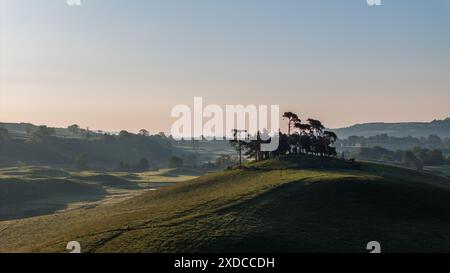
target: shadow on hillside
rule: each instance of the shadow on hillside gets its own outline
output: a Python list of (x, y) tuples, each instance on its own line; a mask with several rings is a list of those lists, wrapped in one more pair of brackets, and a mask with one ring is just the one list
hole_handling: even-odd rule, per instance
[(11, 220), (51, 214), (67, 208), (70, 203), (98, 201), (106, 197), (107, 193), (101, 185), (90, 184), (64, 179), (36, 179), (34, 180), (11, 178), (0, 179), (0, 221)]
[(139, 185), (135, 183), (129, 181), (123, 178), (115, 176), (104, 174), (97, 174), (99, 175), (83, 176), (74, 176), (70, 177), (70, 179), (87, 182), (94, 183), (103, 186), (115, 188), (120, 189), (126, 189), (130, 190), (135, 189), (140, 189)]
[(365, 252), (365, 243), (375, 238), (384, 244), (385, 252), (421, 252), (425, 249), (432, 251), (448, 251), (448, 231), (450, 227), (450, 191), (421, 184), (402, 183), (385, 180), (372, 181), (353, 179), (341, 179), (334, 181), (326, 181), (310, 183), (306, 181), (300, 181), (283, 185), (252, 199), (224, 209), (219, 212), (220, 217), (238, 214), (242, 216), (240, 226), (259, 227), (247, 230), (245, 245), (237, 234), (219, 237), (200, 248), (200, 252), (220, 251), (225, 252), (270, 252), (274, 250), (288, 252)]
[(63, 170), (47, 168), (39, 167), (30, 167), (28, 168), (21, 169), (17, 169), (6, 171), (2, 171), (3, 176), (4, 175), (13, 176), (20, 176), (30, 178), (64, 178), (69, 176), (70, 174), (67, 172)]

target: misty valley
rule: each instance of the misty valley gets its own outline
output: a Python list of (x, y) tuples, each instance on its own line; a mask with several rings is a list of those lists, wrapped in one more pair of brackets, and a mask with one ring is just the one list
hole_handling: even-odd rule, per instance
[[(78, 265), (80, 271), (97, 269), (82, 265), (81, 260), (97, 261), (102, 271), (108, 265), (119, 271), (130, 271), (133, 266), (157, 272), (294, 272), (310, 263), (315, 272), (328, 265), (335, 271), (341, 263), (347, 272), (358, 260), (380, 272), (386, 269), (381, 260), (397, 261), (403, 267), (427, 260), (383, 253), (450, 253), (450, 0), (418, 1), (370, 0), (345, 1), (305, 0), (200, 0), (105, 1), (99, 0), (0, 0), (0, 259), (18, 269), (23, 265), (32, 265), (34, 270), (58, 260), (66, 267), (49, 266), (59, 271)], [(439, 255), (428, 266), (447, 259)], [(31, 253), (68, 254), (56, 255), (20, 255)], [(95, 255), (119, 253), (132, 255)]]
[[(58, 128), (28, 124), (0, 123), (0, 130), (0, 215), (1, 251), (64, 251), (64, 238), (73, 232), (60, 229), (68, 223), (73, 223), (84, 250), (90, 252), (114, 251), (114, 242), (123, 244), (128, 236), (145, 236), (150, 231), (163, 237), (149, 237), (140, 245), (121, 246), (120, 250), (134, 252), (211, 251), (213, 245), (224, 251), (249, 251), (275, 248), (285, 251), (365, 251), (358, 243), (374, 232), (382, 239), (393, 234), (383, 231), (386, 223), (380, 216), (387, 207), (396, 206), (399, 214), (412, 224), (413, 229), (399, 226), (397, 231), (407, 237), (434, 227), (422, 227), (418, 217), (422, 212), (432, 217), (429, 210), (435, 211), (439, 219), (447, 221), (450, 211), (445, 201), (450, 192), (449, 138), (435, 135), (390, 136), (382, 132), (343, 138), (329, 131), (319, 121), (311, 119), (304, 125), (293, 112), (287, 112), (283, 115), (289, 125), (289, 134), (280, 134), (280, 145), (276, 151), (266, 153), (258, 149), (261, 139), (249, 140), (228, 139), (176, 140), (162, 133), (153, 135), (143, 128), (137, 135), (123, 130), (119, 133), (82, 129), (77, 125)], [(328, 238), (332, 234), (320, 228), (326, 219), (335, 219), (337, 225), (346, 223), (358, 226), (360, 234), (351, 239), (339, 228), (341, 236), (330, 249), (318, 243), (305, 244), (304, 227), (298, 223), (309, 223), (308, 234), (316, 238)], [(34, 234), (48, 225), (50, 220), (52, 229), (44, 233), (46, 247), (30, 243)], [(297, 245), (283, 241), (284, 232), (291, 234), (298, 231)], [(358, 210), (372, 213), (364, 215), (356, 210), (346, 218), (341, 215), (353, 202)], [(382, 247), (392, 251), (405, 251), (412, 246), (405, 244)], [(250, 241), (245, 247), (233, 238), (243, 233)], [(271, 206), (266, 204), (292, 196), (303, 196)], [(434, 250), (444, 250), (447, 246), (435, 243), (437, 239), (430, 238)], [(339, 196), (325, 201), (329, 191), (340, 192)], [(365, 225), (379, 221), (380, 229), (374, 230)], [(334, 130), (343, 136), (354, 128)], [(305, 207), (300, 215), (290, 210), (297, 207)], [(427, 191), (435, 198), (428, 200), (421, 195)], [(161, 228), (172, 223), (181, 223), (171, 228)], [(266, 223), (256, 229), (254, 225), (259, 221)], [(419, 207), (413, 203), (419, 199), (424, 203)], [(311, 209), (318, 201), (322, 200), (321, 206)], [(100, 234), (91, 238), (89, 234), (94, 231)], [(101, 221), (98, 215), (110, 215)], [(435, 227), (447, 228), (445, 222)], [(199, 237), (183, 237), (192, 233)], [(366, 191), (378, 193), (366, 196)], [(293, 217), (287, 221), (282, 215)], [(423, 250), (417, 245), (411, 249)], [(216, 222), (214, 227), (205, 224)], [(195, 240), (206, 240), (201, 244)], [(192, 232), (183, 231), (192, 228)]]

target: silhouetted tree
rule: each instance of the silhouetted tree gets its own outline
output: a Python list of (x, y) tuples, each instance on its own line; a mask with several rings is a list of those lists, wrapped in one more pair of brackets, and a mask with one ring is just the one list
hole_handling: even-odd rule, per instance
[(336, 134), (333, 132), (329, 131), (325, 131), (323, 134), (323, 143), (325, 151), (325, 154), (329, 156), (337, 156), (336, 148), (334, 147), (332, 147), (338, 138)]
[(303, 124), (299, 122), (298, 121), (295, 125), (295, 128), (299, 129), (301, 135), (303, 135), (308, 134), (311, 130), (311, 125), (307, 124)]
[(145, 129), (142, 129), (139, 131), (139, 135), (142, 136), (149, 136), (150, 132)]
[(247, 133), (247, 131), (246, 130), (242, 130), (234, 129), (233, 132), (233, 138), (234, 139), (230, 140), (231, 147), (232, 145), (238, 153), (239, 157), (239, 167), (242, 167), (242, 152), (245, 148), (245, 146), (249, 143), (246, 141), (242, 140), (240, 136), (238, 135), (241, 133)]
[(324, 128), (325, 128), (322, 123), (321, 121), (314, 119), (309, 119), (307, 120), (313, 133), (317, 136), (321, 135)]
[(128, 131), (123, 130), (119, 132), (119, 139), (124, 141), (131, 140), (134, 136), (133, 134), (128, 132)]
[(301, 137), (299, 133), (296, 132), (288, 136), (290, 149), (289, 152), (297, 153), (301, 153), (300, 144), (300, 137)]
[(271, 153), (275, 156), (280, 156), (285, 155), (290, 151), (289, 136), (280, 132), (279, 133), (279, 144), (278, 149)]
[[(261, 134), (258, 130), (256, 137), (250, 141), (245, 141), (238, 139), (237, 135), (239, 131), (237, 130), (234, 131), (234, 139), (229, 142), (240, 154), (244, 150), (244, 155), (257, 161), (273, 157), (286, 155), (288, 153), (303, 153), (334, 157), (337, 156), (336, 148), (333, 146), (337, 139), (337, 135), (333, 132), (329, 131), (324, 132), (325, 126), (318, 120), (312, 119), (308, 119), (308, 124), (302, 124), (300, 120), (296, 114), (291, 112), (285, 112), (283, 118), (289, 119), (288, 126), (288, 134), (283, 134), (280, 130), (278, 134), (279, 146), (275, 151), (269, 152), (261, 152), (261, 144), (266, 143), (271, 142), (271, 138), (265, 141), (261, 140), (267, 137), (261, 138)], [(291, 133), (290, 129), (293, 127), (299, 130), (298, 132)]]
[(80, 133), (80, 127), (76, 124), (72, 125), (71, 125), (66, 128), (73, 134), (76, 135)]
[(299, 129), (299, 133), (300, 133), (297, 139), (297, 147), (298, 153), (301, 153), (303, 151), (306, 153), (309, 149), (305, 146), (310, 145), (311, 142), (307, 136), (311, 131), (311, 126), (308, 124), (303, 124), (300, 122), (298, 122), (294, 124), (295, 128)]
[(301, 122), (297, 114), (296, 114), (292, 112), (285, 112), (283, 115), (283, 119), (288, 119), (288, 136), (292, 135), (291, 134), (291, 127), (292, 129), (295, 123), (299, 123)]

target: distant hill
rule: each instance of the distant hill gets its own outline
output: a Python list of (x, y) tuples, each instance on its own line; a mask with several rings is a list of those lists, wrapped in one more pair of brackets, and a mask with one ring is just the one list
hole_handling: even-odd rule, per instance
[(438, 135), (442, 138), (450, 138), (450, 117), (444, 120), (435, 120), (431, 122), (415, 122), (393, 123), (370, 123), (358, 124), (348, 127), (336, 129), (332, 130), (336, 132), (339, 138), (347, 138), (350, 136), (374, 136), (384, 134), (391, 136), (402, 137), (412, 136), (413, 137), (427, 137), (432, 134)]
[(162, 135), (143, 136), (124, 132), (119, 135), (109, 135), (78, 128), (72, 130), (63, 128), (51, 128), (51, 134), (36, 134), (40, 127), (30, 124), (0, 123), (0, 129), (8, 131), (0, 136), (0, 167), (20, 165), (25, 164), (29, 165), (50, 166), (75, 167), (75, 161), (82, 154), (86, 154), (89, 168), (110, 169), (117, 168), (120, 162), (134, 164), (143, 158), (147, 159), (152, 167), (165, 167), (167, 161), (176, 150), (169, 139)]
[[(32, 132), (36, 130), (40, 126), (29, 123), (10, 123), (0, 122), (0, 128), (4, 128), (4, 129), (8, 130), (9, 134), (12, 138), (19, 139), (27, 139), (31, 137)], [(77, 128), (77, 130), (72, 130), (68, 128), (55, 128), (55, 137), (66, 138), (86, 138), (87, 134), (90, 137), (96, 137), (101, 136), (107, 132), (96, 131), (92, 131), (87, 129)]]
[(305, 156), (293, 156), (281, 159), (247, 164), (246, 169), (225, 171), (211, 174), (159, 190), (146, 193), (113, 206), (84, 209), (17, 221), (0, 222), (0, 252), (66, 252), (66, 243), (75, 240), (81, 242), (82, 252), (215, 252), (219, 253), (246, 252), (258, 253), (263, 252), (367, 252), (366, 243), (375, 240), (381, 243), (383, 252), (450, 252), (450, 179), (400, 168), (370, 163), (352, 163), (339, 160)]
[(161, 133), (145, 136), (133, 134), (125, 131), (117, 132), (84, 129), (74, 125), (64, 128), (46, 127), (51, 133), (46, 141), (34, 141), (35, 135), (41, 126), (28, 123), (10, 123), (0, 122), (0, 167), (21, 165), (22, 163), (41, 166), (73, 167), (75, 159), (82, 153), (86, 153), (89, 157), (90, 167), (105, 169), (116, 168), (120, 162), (124, 162), (133, 164), (142, 158), (147, 158), (150, 162), (152, 167), (165, 167), (168, 159), (172, 155), (181, 157), (191, 154), (197, 154), (197, 162), (190, 161), (184, 163), (201, 165), (208, 162), (212, 162), (219, 156), (225, 154), (235, 154), (234, 150), (227, 141), (204, 141), (192, 142), (191, 140), (177, 141)]

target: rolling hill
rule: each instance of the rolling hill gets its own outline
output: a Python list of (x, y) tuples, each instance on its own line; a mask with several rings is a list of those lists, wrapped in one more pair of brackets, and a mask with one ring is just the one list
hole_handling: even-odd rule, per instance
[(165, 167), (167, 160), (176, 151), (167, 139), (157, 135), (145, 137), (130, 134), (130, 137), (110, 136), (106, 135), (95, 138), (88, 139), (74, 138), (65, 138), (52, 136), (44, 141), (34, 141), (14, 138), (0, 139), (0, 167), (8, 167), (26, 164), (27, 165), (69, 167), (75, 167), (76, 158), (81, 154), (87, 154), (89, 166), (96, 169), (116, 169), (120, 162), (127, 162), (131, 163), (138, 162), (141, 158), (145, 158), (149, 160), (152, 167)]
[(219, 172), (205, 175), (196, 179), (143, 194), (117, 204), (89, 209), (83, 209), (22, 220), (0, 222), (0, 252), (65, 252), (67, 242), (75, 240), (81, 242), (82, 252), (366, 252), (366, 243), (375, 240), (380, 242), (384, 252), (450, 252), (450, 179), (400, 168), (370, 163), (355, 163), (304, 156), (294, 156), (281, 159), (248, 164), (244, 169)]
[(67, 210), (75, 209), (83, 206), (94, 207), (108, 203), (119, 202), (138, 195), (145, 191), (159, 188), (195, 178), (201, 175), (200, 171), (182, 168), (176, 169), (164, 169), (156, 171), (139, 172), (135, 173), (129, 172), (76, 171), (37, 166), (22, 166), (20, 167), (0, 168), (0, 221), (21, 219), (51, 214)]
[(450, 138), (450, 117), (443, 120), (436, 120), (429, 122), (414, 122), (392, 123), (370, 123), (358, 124), (343, 128), (333, 129), (341, 139), (351, 136), (363, 136), (367, 137), (385, 134), (396, 137), (406, 137), (410, 136), (419, 138), (422, 137), (427, 137), (431, 134), (435, 134), (443, 138)]

